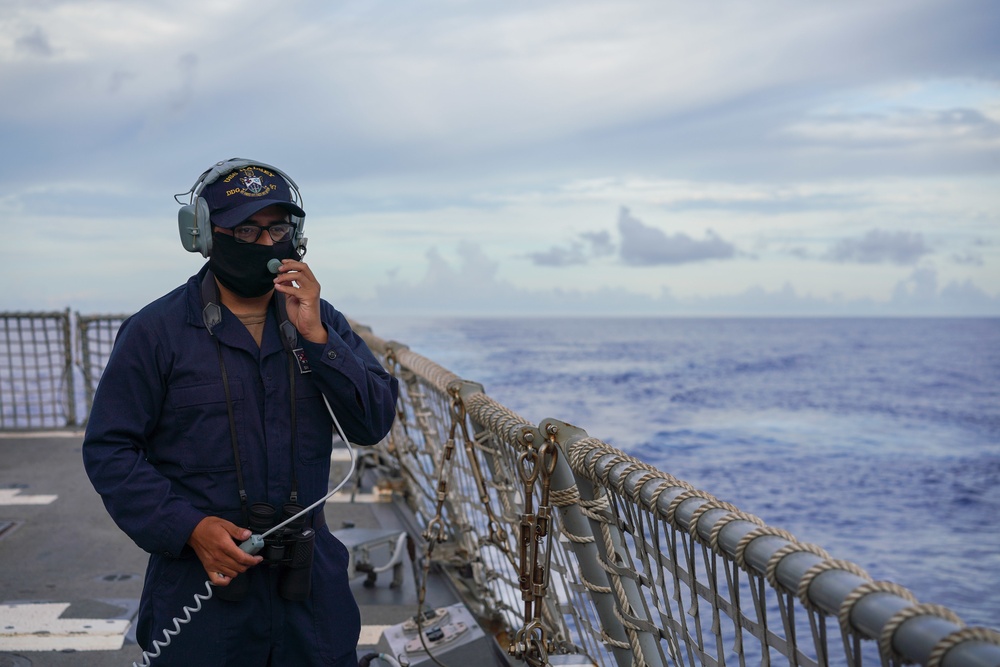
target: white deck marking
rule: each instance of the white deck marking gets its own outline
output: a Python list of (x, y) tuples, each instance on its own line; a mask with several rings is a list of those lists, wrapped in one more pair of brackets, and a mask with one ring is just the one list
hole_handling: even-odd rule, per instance
[(119, 650), (122, 646), (131, 622), (126, 619), (62, 619), (58, 617), (71, 605), (65, 603), (0, 604), (0, 649), (10, 651)]
[[(388, 502), (372, 493), (359, 493), (355, 495), (354, 502), (359, 504)], [(349, 493), (339, 493), (334, 495), (326, 502), (331, 503), (348, 503), (352, 502)]]
[(50, 504), (58, 498), (58, 495), (20, 495), (20, 489), (0, 489), (0, 506), (19, 505), (39, 505)]
[(50, 431), (0, 431), (0, 439), (14, 439), (21, 440), (26, 439), (49, 438), (82, 438), (86, 432), (82, 430), (54, 430)]
[(382, 634), (390, 626), (382, 625), (362, 625), (359, 640), (358, 642), (359, 646), (373, 646), (377, 645)]

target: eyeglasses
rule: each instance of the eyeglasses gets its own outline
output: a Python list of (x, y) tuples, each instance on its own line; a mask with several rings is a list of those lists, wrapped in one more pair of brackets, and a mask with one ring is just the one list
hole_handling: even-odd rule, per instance
[(260, 236), (262, 231), (266, 230), (274, 243), (278, 243), (291, 240), (293, 234), (295, 229), (295, 225), (290, 223), (279, 223), (264, 227), (254, 224), (245, 223), (237, 226), (232, 230), (236, 242), (248, 244), (256, 243)]

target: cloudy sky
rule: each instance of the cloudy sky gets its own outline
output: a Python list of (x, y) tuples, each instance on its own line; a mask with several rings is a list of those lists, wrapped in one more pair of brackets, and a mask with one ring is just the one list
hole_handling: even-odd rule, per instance
[(307, 213), (308, 257), (329, 300), (353, 317), (391, 314), (1000, 315), (1000, 5), (993, 0), (727, 1), (404, 2), (303, 0), (265, 4), (233, 0), (0, 0), (0, 213), (5, 219), (7, 255), (0, 272), (9, 289), (0, 309), (130, 312), (182, 282), (204, 261), (179, 245), (174, 194), (186, 192), (212, 162), (239, 155), (277, 165), (298, 181)]

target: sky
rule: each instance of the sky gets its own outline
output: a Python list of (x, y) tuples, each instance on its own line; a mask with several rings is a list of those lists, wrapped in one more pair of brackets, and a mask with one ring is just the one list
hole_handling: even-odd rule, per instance
[(350, 316), (616, 316), (999, 316), (1000, 299), (1000, 4), (992, 0), (735, 1), (412, 2), (301, 0), (265, 4), (233, 0), (0, 0), (0, 204), (9, 250), (0, 275), (8, 289), (0, 310), (130, 313), (181, 284), (205, 262), (179, 245), (176, 193), (186, 194), (201, 173), (216, 161), (239, 156), (275, 165), (294, 178), (303, 196), (310, 265), (321, 281), (323, 297)]

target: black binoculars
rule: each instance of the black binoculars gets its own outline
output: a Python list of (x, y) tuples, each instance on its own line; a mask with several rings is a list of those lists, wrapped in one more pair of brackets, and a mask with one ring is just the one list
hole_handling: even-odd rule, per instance
[[(277, 570), (279, 596), (288, 601), (304, 601), (308, 598), (311, 586), (311, 570), (315, 537), (315, 531), (310, 527), (305, 527), (306, 515), (304, 514), (264, 538), (265, 546), (259, 553), (264, 559), (264, 563)], [(253, 503), (249, 509), (249, 528), (253, 534), (260, 535), (301, 512), (304, 508), (292, 502), (283, 505), (280, 517), (274, 507), (266, 503)], [(224, 600), (239, 601), (245, 599), (249, 589), (249, 579), (245, 573), (234, 578), (228, 585), (217, 590), (214, 595)]]

